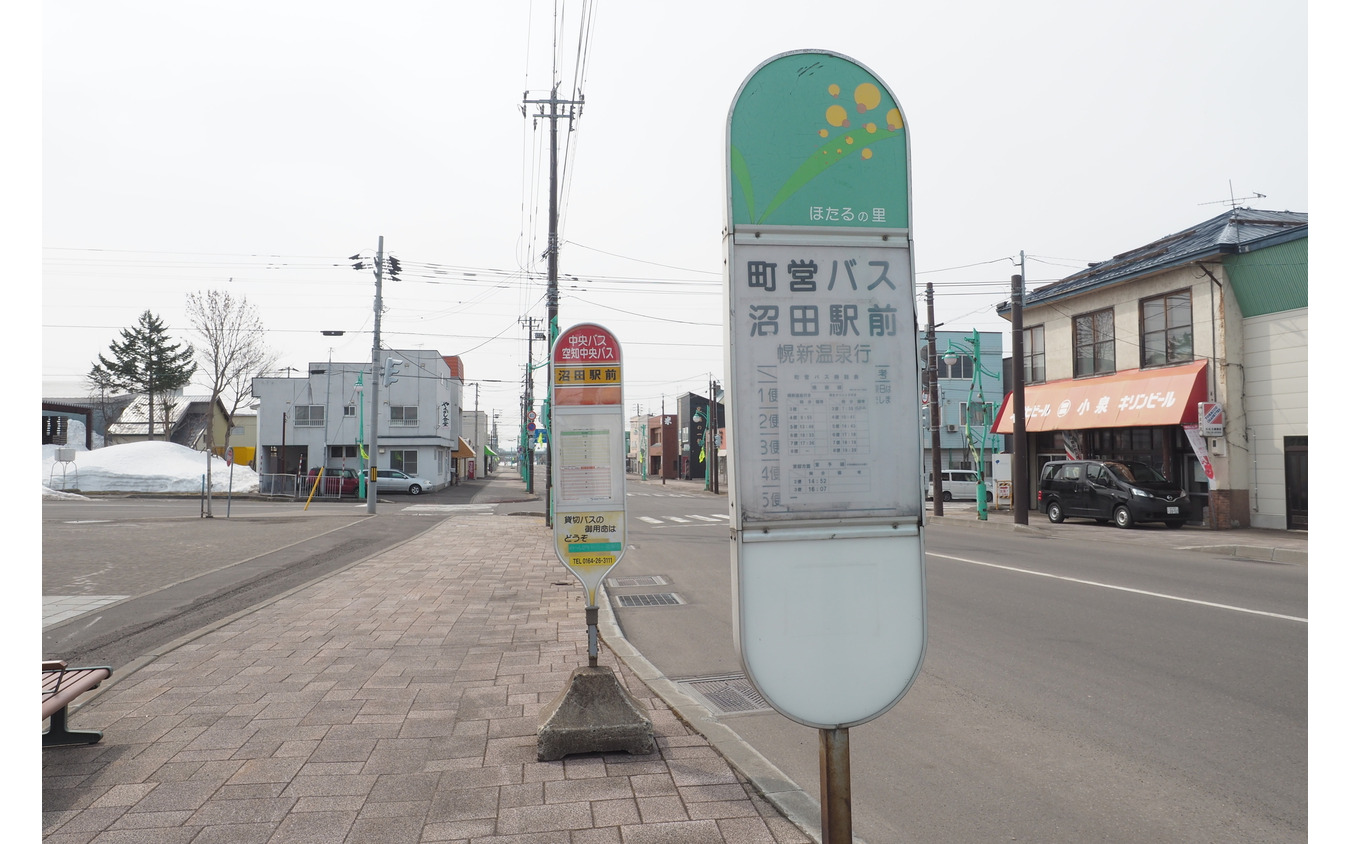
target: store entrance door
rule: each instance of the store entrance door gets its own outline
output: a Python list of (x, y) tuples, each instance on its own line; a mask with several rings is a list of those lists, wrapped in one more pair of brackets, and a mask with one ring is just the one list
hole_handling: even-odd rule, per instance
[(1286, 526), (1290, 530), (1308, 530), (1308, 445), (1306, 436), (1284, 438), (1285, 464)]

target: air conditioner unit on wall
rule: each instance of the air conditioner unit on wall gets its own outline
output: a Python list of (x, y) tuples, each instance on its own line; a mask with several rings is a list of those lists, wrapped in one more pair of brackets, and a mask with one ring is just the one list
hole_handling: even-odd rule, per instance
[(953, 424), (946, 424), (946, 431), (950, 433), (954, 433), (958, 430), (957, 425)]

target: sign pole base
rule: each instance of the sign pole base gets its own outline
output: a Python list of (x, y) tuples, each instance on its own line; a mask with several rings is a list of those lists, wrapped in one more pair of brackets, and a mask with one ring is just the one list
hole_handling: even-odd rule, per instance
[(851, 781), (848, 728), (823, 729), (819, 730), (820, 740), (821, 826), (823, 844), (849, 844), (853, 841), (851, 821)]
[(622, 751), (635, 755), (651, 754), (657, 750), (653, 723), (644, 706), (623, 688), (613, 670), (606, 666), (588, 666), (575, 669), (565, 690), (540, 713), (537, 735), (537, 761), (556, 761), (573, 754)]

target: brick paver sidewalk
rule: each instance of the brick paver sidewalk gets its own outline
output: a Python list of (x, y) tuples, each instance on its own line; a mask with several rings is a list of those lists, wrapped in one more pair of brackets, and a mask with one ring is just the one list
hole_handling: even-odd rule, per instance
[(73, 727), (106, 731), (100, 745), (43, 752), (43, 840), (55, 844), (234, 844), (461, 842), (469, 844), (646, 844), (725, 842), (808, 844), (812, 839), (761, 799), (703, 737), (689, 729), (602, 646), (601, 664), (613, 667), (652, 716), (660, 749), (651, 755), (591, 754), (548, 763), (536, 761), (537, 712), (564, 689), (572, 669), (587, 663), (583, 591), (554, 557), (551, 533), (537, 518), (457, 514), (417, 538), (203, 633), (112, 684), (72, 716)]

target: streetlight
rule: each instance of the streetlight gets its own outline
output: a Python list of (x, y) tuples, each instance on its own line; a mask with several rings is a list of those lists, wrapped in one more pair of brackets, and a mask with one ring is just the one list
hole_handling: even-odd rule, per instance
[[(983, 456), (990, 429), (989, 409), (984, 397), (982, 382), (983, 373), (996, 378), (996, 373), (988, 372), (981, 364), (979, 331), (975, 330), (972, 337), (965, 338), (971, 346), (950, 340), (943, 359), (949, 367), (955, 365), (963, 354), (972, 357), (972, 376), (964, 422), (964, 433), (968, 450), (976, 459), (977, 491), (977, 512), (979, 520), (987, 520), (987, 503)], [(971, 427), (971, 418), (978, 402), (982, 430), (977, 443)]]

